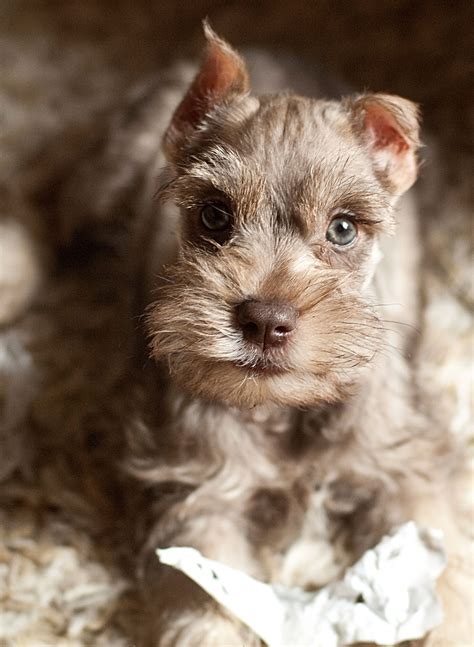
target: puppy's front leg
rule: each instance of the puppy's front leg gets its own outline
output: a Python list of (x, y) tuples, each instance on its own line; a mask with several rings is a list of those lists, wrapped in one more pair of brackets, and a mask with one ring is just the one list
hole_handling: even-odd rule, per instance
[(225, 518), (222, 514), (201, 514), (195, 517), (183, 516), (186, 512), (185, 505), (174, 507), (156, 527), (146, 549), (145, 566), (143, 575), (145, 603), (147, 607), (147, 623), (143, 633), (142, 647), (253, 647), (261, 644), (259, 639), (248, 629), (227, 613), (205, 592), (185, 575), (170, 567), (160, 564), (155, 554), (155, 548), (175, 545), (192, 546), (199, 549), (207, 557), (225, 562), (255, 575), (258, 570), (249, 545), (237, 520)]

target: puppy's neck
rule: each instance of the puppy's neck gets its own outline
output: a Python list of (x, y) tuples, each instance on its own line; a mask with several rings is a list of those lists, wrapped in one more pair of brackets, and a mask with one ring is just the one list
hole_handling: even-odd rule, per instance
[[(269, 401), (250, 407), (239, 408), (230, 403), (214, 401), (194, 395), (183, 389), (169, 377), (162, 385), (160, 415), (165, 417), (165, 424), (175, 429), (179, 428), (185, 434), (207, 434), (211, 428), (218, 433), (225, 433), (226, 426), (236, 424), (242, 429), (251, 429), (252, 433), (264, 436), (268, 434), (275, 435), (282, 435), (293, 432), (307, 416), (311, 417), (311, 428), (305, 431), (310, 435), (317, 435), (321, 428), (329, 424), (338, 429), (333, 439), (340, 439), (357, 426), (358, 418), (364, 418), (369, 408), (373, 408), (372, 395), (376, 390), (376, 384), (380, 382), (380, 372), (373, 367), (371, 371), (365, 372), (364, 377), (351, 394), (342, 401), (332, 402), (323, 402), (316, 406), (308, 407), (299, 407), (285, 406)], [(163, 376), (163, 367), (158, 368)]]

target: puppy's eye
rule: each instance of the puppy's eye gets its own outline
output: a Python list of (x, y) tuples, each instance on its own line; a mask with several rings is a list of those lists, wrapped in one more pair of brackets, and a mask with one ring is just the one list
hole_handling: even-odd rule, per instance
[(205, 229), (217, 233), (222, 233), (227, 231), (230, 229), (232, 222), (232, 217), (227, 206), (222, 203), (210, 203), (203, 207), (200, 213), (200, 220)]
[(331, 222), (326, 233), (326, 239), (335, 245), (342, 246), (346, 246), (352, 243), (357, 238), (357, 226), (349, 218), (342, 216), (337, 216)]

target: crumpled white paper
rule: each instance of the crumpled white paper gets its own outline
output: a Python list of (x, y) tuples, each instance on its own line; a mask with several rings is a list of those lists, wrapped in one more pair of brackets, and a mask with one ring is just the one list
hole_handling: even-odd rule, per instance
[(339, 647), (361, 641), (369, 641), (384, 645), (422, 637), (442, 621), (442, 609), (435, 590), (435, 581), (446, 565), (440, 531), (419, 529), (414, 522), (409, 522), (382, 539), (378, 545), (367, 551), (355, 565), (348, 569), (343, 579), (332, 583), (314, 593), (307, 593), (300, 589), (265, 584), (237, 570), (218, 562), (204, 558), (199, 551), (188, 547), (172, 547), (156, 551), (161, 562), (181, 570), (254, 631), (270, 647)]

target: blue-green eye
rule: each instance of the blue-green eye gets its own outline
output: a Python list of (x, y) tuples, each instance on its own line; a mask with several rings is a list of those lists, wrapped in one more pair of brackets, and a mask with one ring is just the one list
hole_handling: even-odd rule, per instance
[(357, 238), (357, 226), (349, 218), (342, 216), (333, 218), (326, 232), (326, 239), (335, 245), (342, 246), (346, 246), (352, 243)]

